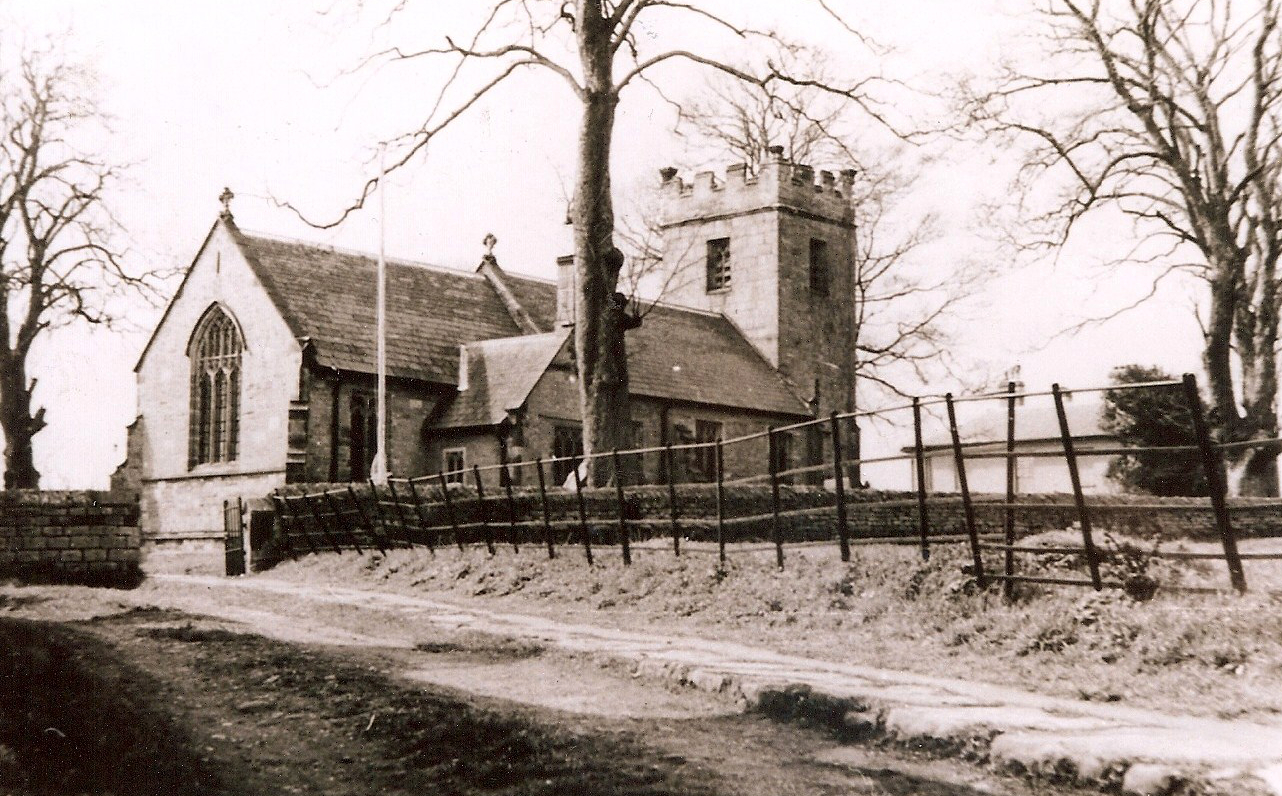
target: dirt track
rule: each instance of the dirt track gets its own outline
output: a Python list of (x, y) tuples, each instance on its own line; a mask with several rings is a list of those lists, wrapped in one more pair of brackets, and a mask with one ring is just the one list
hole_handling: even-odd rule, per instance
[[(121, 758), (102, 756), (121, 736), (120, 718), (137, 715), (130, 726), (155, 729), (132, 738), (147, 776), (116, 784), (115, 793), (526, 793), (926, 794), (1029, 793), (1033, 790), (955, 765), (839, 746), (821, 734), (735, 713), (731, 706), (692, 691), (673, 692), (625, 676), (590, 660), (559, 655), (531, 644), (468, 632), (423, 631), (371, 608), (337, 604), (300, 607), (302, 601), (229, 598), (214, 610), (235, 620), (195, 617), (206, 593), (167, 585), (135, 594), (69, 589), (5, 590), (4, 615), (83, 620), (69, 628), (28, 625), (37, 632), (15, 648), (40, 655), (39, 644), (57, 644), (93, 662), (94, 675), (115, 686), (89, 690), (104, 700), (80, 705), (82, 721), (75, 733), (54, 726), (81, 748), (63, 747), (61, 760), (77, 760), (84, 776), (27, 783), (33, 793), (81, 793), (86, 782), (110, 788), (100, 764)], [(27, 745), (11, 732), (2, 743), (16, 750), (25, 770), (46, 770), (56, 749)], [(189, 611), (156, 608), (128, 610), (133, 602), (167, 603)], [(129, 713), (106, 697), (129, 693)], [(292, 643), (265, 639), (256, 632), (292, 636)], [(9, 765), (9, 790), (16, 790), (14, 766)], [(41, 687), (56, 687), (57, 678), (42, 678)]]

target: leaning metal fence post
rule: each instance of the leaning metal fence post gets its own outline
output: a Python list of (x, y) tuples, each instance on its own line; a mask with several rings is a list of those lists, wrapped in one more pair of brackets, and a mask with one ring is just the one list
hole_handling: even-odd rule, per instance
[(292, 559), (297, 559), (297, 552), (295, 548), (288, 529), (287, 509), (282, 498), (277, 490), (271, 495), (271, 499), (276, 509), (280, 527), (280, 535), (285, 548), (286, 554)]
[(1014, 510), (1013, 506), (1016, 488), (1017, 460), (1015, 456), (1016, 426), (1016, 382), (1010, 381), (1007, 386), (1008, 397), (1007, 402), (1006, 471), (1006, 488), (1004, 514), (1004, 540), (1006, 547), (1004, 554), (1004, 573), (1006, 578), (1003, 584), (1003, 592), (1006, 599), (1011, 600), (1015, 595), (1015, 556), (1013, 548), (1015, 541)]
[(449, 484), (443, 472), (438, 471), (437, 475), (442, 493), (442, 498), (448, 519), (460, 553), (464, 551), (464, 542), (460, 529), (457, 516), (454, 509), (449, 491)]
[(294, 525), (300, 529), (300, 534), (312, 554), (319, 554), (319, 549), (316, 545), (308, 528), (306, 520), (302, 518), (300, 514), (290, 503), (290, 497), (281, 494), (282, 503), (290, 516)]
[(386, 553), (386, 547), (392, 546), (387, 542), (390, 538), (387, 531), (387, 521), (378, 492), (378, 487), (371, 478), (368, 483), (370, 491), (371, 509), (371, 520), (370, 527), (371, 535), (380, 552)]
[(418, 527), (431, 553), (434, 555), (437, 541), (436, 532), (432, 524), (427, 521), (424, 516), (422, 503), (419, 497), (413, 480), (409, 479), (407, 485), (409, 490)]
[(556, 558), (553, 533), (550, 522), (550, 518), (543, 464), (541, 457), (536, 457), (535, 463), (541, 504), (545, 541), (549, 559)]
[(593, 563), (593, 556), (591, 547), (590, 532), (586, 519), (586, 511), (582, 488), (582, 480), (576, 463), (572, 470), (574, 480), (581, 533), (586, 559), (590, 567)]
[(967, 532), (971, 546), (973, 565), (978, 585), (982, 590), (987, 584), (972, 503), (966, 475), (964, 459), (956, 417), (953, 396), (950, 392), (945, 397), (958, 484), (962, 499)]
[(1193, 423), (1198, 446), (1200, 450), (1206, 479), (1218, 530), (1220, 534), (1232, 586), (1236, 591), (1245, 592), (1247, 587), (1236, 538), (1232, 528), (1225, 497), (1227, 489), (1222, 462), (1212, 444), (1195, 378), (1192, 374), (1183, 374), (1183, 385), (1185, 398)]
[(478, 465), (473, 465), (473, 471), (477, 494), (477, 506), (482, 533), (489, 554), (494, 555), (496, 551), (493, 537), (488, 520), (482, 480)]
[(390, 537), (393, 542), (399, 541), (404, 546), (410, 548), (414, 547), (405, 513), (407, 507), (401, 502), (395, 487), (395, 482), (389, 478), (387, 485), (389, 496), (393, 510), (393, 526), (400, 536), (394, 535)]
[(370, 538), (377, 540), (373, 528), (373, 523), (366, 513), (361, 505), (359, 497), (355, 490), (353, 485), (348, 484), (348, 493), (351, 501), (356, 511), (360, 515), (362, 524), (369, 530)]
[(513, 547), (515, 553), (519, 554), (518, 533), (516, 525), (516, 510), (513, 492), (511, 472), (504, 456), (505, 461), (499, 471), (505, 492), (509, 523), (509, 540)]
[[(376, 545), (382, 553), (386, 554), (387, 540), (387, 524), (378, 493), (378, 487), (371, 478), (368, 482), (371, 498), (371, 513), (374, 520), (370, 525), (371, 534), (374, 539)], [(377, 524), (378, 530), (374, 531)]]
[(313, 501), (311, 497), (305, 494), (302, 498), (311, 515), (316, 526), (335, 553), (342, 555), (342, 551), (341, 546), (337, 540), (330, 532), (328, 526), (324, 521), (316, 506), (316, 501)]
[(677, 494), (675, 483), (673, 452), (670, 442), (665, 445), (665, 470), (668, 492), (670, 518), (674, 555), (680, 556), (680, 533)]
[(724, 481), (724, 453), (722, 440), (719, 436), (716, 441), (714, 466), (715, 464), (716, 488), (715, 492), (716, 500), (717, 540), (720, 566), (724, 567), (726, 560)]
[(784, 566), (784, 557), (780, 513), (780, 495), (776, 435), (774, 426), (768, 429), (768, 459), (771, 488), (772, 518), (772, 533), (776, 551), (776, 561), (778, 569), (782, 570)]
[(618, 518), (618, 525), (624, 565), (631, 565), (631, 555), (629, 529), (625, 517), (625, 500), (623, 484), (623, 472), (620, 462), (619, 450), (615, 448), (612, 452), (612, 462), (616, 491)]
[(838, 413), (834, 410), (831, 414), (831, 431), (834, 471), (834, 484), (836, 504), (836, 511), (841, 561), (849, 562), (851, 553), (848, 536), (848, 522), (844, 488), (845, 475), (842, 464), (842, 449)]
[(928, 560), (930, 553), (928, 537), (929, 536), (925, 460), (923, 442), (920, 398), (914, 397), (912, 402), (915, 444), (914, 448), (917, 489), (918, 522), (920, 537), (921, 553), (923, 560)]
[(343, 519), (343, 514), (337, 501), (329, 491), (323, 493), (325, 500), (336, 520), (335, 524), (345, 530), (347, 537), (351, 544), (358, 554), (364, 554), (357, 536), (351, 528), (350, 524)]
[(1063, 394), (1058, 383), (1052, 385), (1052, 393), (1056, 408), (1063, 446), (1083, 538), (1083, 543), (1093, 586), (1097, 591), (1102, 589), (1098, 554), (1093, 541), (1091, 523), (1081, 484), (1076, 455), (1064, 405)]

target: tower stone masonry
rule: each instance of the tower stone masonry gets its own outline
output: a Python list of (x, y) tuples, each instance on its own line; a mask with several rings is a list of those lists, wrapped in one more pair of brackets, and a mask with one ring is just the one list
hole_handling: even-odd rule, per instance
[(854, 172), (816, 174), (813, 168), (775, 158), (751, 175), (744, 164), (729, 167), (723, 180), (711, 172), (696, 173), (692, 185), (670, 170), (664, 170), (662, 230), (666, 277), (664, 301), (723, 314), (738, 326), (757, 349), (781, 373), (801, 397), (817, 399), (818, 414), (853, 409), (853, 316), (854, 218), (851, 194)]

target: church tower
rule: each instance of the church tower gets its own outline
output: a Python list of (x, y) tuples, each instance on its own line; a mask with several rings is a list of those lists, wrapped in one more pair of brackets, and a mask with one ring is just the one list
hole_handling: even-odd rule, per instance
[(804, 399), (816, 398), (819, 415), (852, 409), (854, 342), (852, 301), (855, 248), (851, 193), (854, 171), (844, 172), (839, 178), (804, 165), (788, 163), (774, 153), (754, 176), (742, 164), (730, 167), (722, 181), (711, 172), (701, 172), (687, 185), (672, 168), (663, 170), (663, 241), (665, 286), (661, 300), (726, 315)]

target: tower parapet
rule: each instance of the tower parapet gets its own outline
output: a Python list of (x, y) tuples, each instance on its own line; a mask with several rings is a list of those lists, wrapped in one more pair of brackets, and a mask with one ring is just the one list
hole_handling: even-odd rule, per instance
[(853, 217), (852, 193), (855, 170), (845, 170), (838, 175), (826, 170), (816, 172), (813, 167), (776, 158), (762, 164), (758, 172), (752, 173), (746, 164), (741, 163), (729, 166), (721, 178), (713, 170), (695, 173), (691, 182), (686, 182), (674, 168), (660, 171), (665, 208), (664, 224), (669, 225), (711, 215), (724, 215), (768, 208), (820, 217), (841, 223), (852, 223)]

